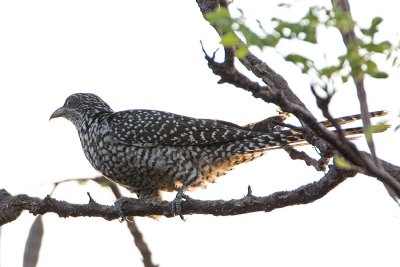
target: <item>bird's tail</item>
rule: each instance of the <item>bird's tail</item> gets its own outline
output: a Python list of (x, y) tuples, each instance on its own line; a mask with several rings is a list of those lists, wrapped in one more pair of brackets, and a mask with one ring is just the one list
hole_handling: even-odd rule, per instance
[[(307, 143), (302, 132), (289, 129), (282, 129), (284, 130), (275, 131), (267, 134), (270, 144), (267, 150), (278, 149), (285, 145), (289, 145), (298, 146), (307, 145)], [(343, 134), (350, 139), (356, 139), (360, 136), (357, 136), (365, 133), (363, 127), (352, 127), (343, 129)], [(352, 115), (336, 118), (337, 122), (341, 125), (347, 124), (361, 119), (361, 114)], [(371, 130), (375, 133), (385, 132), (391, 126), (388, 124), (378, 124)], [(387, 115), (387, 111), (376, 111), (369, 113), (370, 117), (379, 117)], [(329, 128), (333, 127), (332, 123), (328, 120), (319, 122), (325, 127)], [(332, 132), (337, 132), (336, 130), (332, 130)]]
[[(355, 114), (353, 115), (345, 116), (334, 119), (341, 125), (347, 124), (358, 120), (361, 120), (362, 118), (361, 114)], [(387, 111), (381, 110), (382, 111), (378, 111), (370, 112), (369, 114), (370, 118), (377, 117), (381, 117), (387, 115), (388, 113)], [(327, 120), (319, 122), (325, 127), (328, 128), (333, 126), (331, 122)]]

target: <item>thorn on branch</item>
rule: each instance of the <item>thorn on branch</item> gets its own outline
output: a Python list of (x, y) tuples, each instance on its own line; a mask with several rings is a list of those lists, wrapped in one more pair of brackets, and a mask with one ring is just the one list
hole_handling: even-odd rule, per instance
[(97, 204), (97, 203), (91, 196), (89, 192), (87, 192), (87, 194), (89, 198), (89, 204)]
[(200, 40), (201, 47), (206, 59), (207, 59), (208, 62), (209, 58), (211, 60), (215, 60), (216, 53), (218, 52), (219, 48), (218, 48), (213, 52), (212, 57), (209, 56), (205, 49), (202, 41)]
[(261, 86), (256, 82), (251, 81), (248, 77), (241, 73), (237, 70), (233, 63), (234, 51), (229, 50), (229, 48), (225, 48), (225, 61), (220, 63), (215, 61), (215, 55), (218, 50), (216, 50), (213, 54), (211, 58), (205, 50), (201, 41), (202, 50), (208, 63), (209, 68), (213, 71), (214, 74), (220, 77), (219, 84), (228, 83), (240, 88), (244, 89), (253, 93), (254, 97), (261, 97), (261, 93), (265, 98), (267, 94), (269, 98), (273, 96), (269, 94), (267, 89), (265, 86)]
[(317, 101), (318, 108), (319, 107), (322, 111), (322, 109), (326, 109), (327, 110), (332, 97), (333, 96), (329, 94), (328, 93), (326, 97), (322, 97), (319, 95), (317, 93), (314, 86), (312, 84), (310, 87), (313, 94)]
[(249, 185), (247, 189), (247, 196), (250, 197), (252, 196), (252, 189), (250, 185)]

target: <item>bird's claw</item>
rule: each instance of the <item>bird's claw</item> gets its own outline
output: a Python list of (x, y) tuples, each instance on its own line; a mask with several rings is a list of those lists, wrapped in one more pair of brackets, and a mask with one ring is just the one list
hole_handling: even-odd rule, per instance
[(186, 200), (190, 198), (189, 196), (185, 194), (181, 191), (178, 191), (178, 192), (175, 198), (171, 203), (172, 203), (172, 214), (175, 215), (179, 215), (182, 220), (184, 221), (186, 220), (183, 215), (181, 209), (182, 199), (184, 199)]
[(114, 206), (115, 206), (117, 211), (119, 215), (119, 221), (121, 222), (126, 221), (131, 222), (132, 220), (127, 217), (124, 212), (123, 205), (127, 202), (129, 202), (133, 199), (126, 197), (123, 196), (116, 201), (115, 200)]

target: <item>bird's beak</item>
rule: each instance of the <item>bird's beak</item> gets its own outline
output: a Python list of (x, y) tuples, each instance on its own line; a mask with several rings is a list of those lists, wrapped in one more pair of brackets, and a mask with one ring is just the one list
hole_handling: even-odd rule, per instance
[(50, 116), (49, 120), (53, 119), (54, 118), (63, 117), (65, 114), (64, 107), (61, 107), (59, 108), (53, 112), (54, 113)]

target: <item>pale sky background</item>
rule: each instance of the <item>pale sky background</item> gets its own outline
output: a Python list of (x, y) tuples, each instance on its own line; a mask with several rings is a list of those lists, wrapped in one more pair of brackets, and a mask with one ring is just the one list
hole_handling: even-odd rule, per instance
[[(211, 54), (218, 46), (217, 34), (203, 19), (195, 1), (109, 1), (99, 0), (43, 1), (4, 1), (0, 2), (0, 117), (2, 122), (0, 137), (2, 171), (0, 185), (13, 194), (23, 193), (44, 198), (51, 190), (54, 182), (70, 178), (92, 177), (98, 175), (84, 157), (75, 128), (71, 123), (62, 119), (48, 121), (52, 112), (61, 105), (70, 94), (77, 92), (92, 92), (102, 97), (115, 110), (142, 108), (164, 110), (195, 117), (221, 119), (240, 124), (257, 121), (274, 114), (276, 107), (255, 99), (248, 93), (229, 85), (218, 85), (216, 78), (208, 68), (200, 47), (200, 39)], [(188, 216), (185, 223), (178, 218), (155, 220), (138, 217), (137, 222), (153, 254), (154, 261), (163, 267), (198, 266), (397, 266), (399, 261), (397, 242), (400, 238), (400, 209), (388, 196), (383, 186), (372, 177), (357, 176), (344, 182), (322, 199), (311, 204), (232, 217), (219, 217), (199, 215)], [(97, 218), (60, 218), (52, 213), (44, 215), (45, 233), (38, 266), (140, 266), (141, 258), (125, 225), (115, 221), (110, 222)], [(224, 199), (239, 198), (246, 194), (247, 186), (251, 185), (255, 195), (267, 195), (276, 191), (292, 189), (323, 176), (299, 161), (291, 161), (284, 151), (273, 151), (262, 158), (237, 168), (207, 188), (189, 194), (198, 199)], [(35, 217), (25, 212), (19, 219), (1, 228), (0, 267), (22, 266), (23, 251), (28, 231)], [(366, 27), (375, 15), (384, 18), (379, 37), (398, 41), (399, 10), (388, 0), (376, 1), (351, 1), (354, 18)], [(387, 80), (366, 80), (371, 110), (388, 109), (394, 118), (399, 112), (399, 74), (396, 68)], [(286, 63), (273, 50), (267, 49), (263, 52), (254, 51), (284, 77), (304, 102), (321, 118), (309, 90), (309, 77), (302, 76), (294, 65)], [(251, 25), (257, 18), (267, 23), (271, 16), (295, 17), (306, 11), (302, 4), (296, 4), (296, 10), (284, 11), (275, 7), (276, 1), (236, 0), (234, 5), (243, 9)], [(87, 191), (98, 202), (110, 205), (114, 200), (110, 191), (90, 183), (84, 186), (69, 183), (58, 187), (53, 197), (75, 203), (87, 203)], [(306, 51), (320, 62), (324, 62), (323, 51), (334, 54), (326, 56), (327, 62), (344, 50), (337, 32), (321, 34), (324, 48), (284, 45), (278, 50), (284, 54), (288, 49)], [(398, 165), (399, 134), (392, 130), (375, 136), (379, 156)], [(359, 112), (353, 86), (343, 86), (333, 101), (332, 113), (341, 116)], [(365, 143), (360, 139), (356, 145), (366, 150)], [(313, 3), (329, 3), (329, 1), (306, 1)], [(166, 199), (172, 199), (174, 194), (166, 194)], [(307, 152), (314, 153), (309, 146)]]

